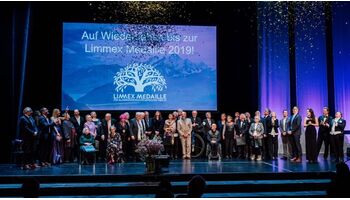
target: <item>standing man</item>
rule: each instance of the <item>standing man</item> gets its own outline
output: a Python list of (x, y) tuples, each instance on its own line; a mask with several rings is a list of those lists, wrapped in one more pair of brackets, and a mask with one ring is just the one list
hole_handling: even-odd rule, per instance
[(321, 148), (323, 143), (324, 143), (324, 155), (323, 155), (325, 160), (328, 159), (328, 156), (330, 144), (330, 133), (331, 129), (330, 125), (332, 121), (332, 117), (330, 116), (329, 115), (329, 109), (328, 107), (324, 107), (323, 110), (323, 115), (318, 118), (319, 126), (317, 141), (317, 158), (318, 156)]
[(264, 111), (264, 115), (261, 121), (264, 127), (264, 131), (263, 138), (262, 143), (263, 141), (263, 149), (262, 147), (263, 152), (262, 155), (264, 160), (270, 160), (272, 155), (270, 155), (268, 141), (268, 136), (267, 138), (269, 131), (267, 125), (267, 124), (271, 122), (271, 118), (270, 113), (271, 115), (271, 110), (268, 108), (267, 107)]
[(331, 124), (331, 128), (330, 137), (332, 145), (330, 145), (334, 148), (335, 158), (334, 162), (344, 162), (344, 152), (343, 148), (344, 144), (344, 131), (346, 124), (346, 119), (345, 121), (342, 117), (342, 113), (340, 112), (336, 112), (335, 117), (332, 121)]
[(52, 140), (53, 142), (52, 135), (53, 128), (54, 126), (56, 121), (57, 121), (61, 120), (59, 118), (55, 119), (55, 122), (53, 121), (48, 117), (49, 113), (48, 109), (44, 107), (40, 109), (41, 115), (39, 119), (40, 139), (39, 138), (40, 157), (39, 155), (40, 161), (42, 166), (46, 166), (50, 165), (50, 159), (52, 148)]
[(75, 109), (74, 112), (74, 116), (71, 118), (70, 119), (73, 124), (75, 128), (77, 133), (77, 136), (79, 139), (82, 134), (82, 131), (84, 127), (84, 121), (83, 117), (80, 116), (80, 113), (78, 109)]
[(280, 120), (280, 128), (281, 136), (283, 147), (283, 155), (282, 159), (285, 160), (291, 159), (292, 151), (291, 140), (292, 142), (291, 134), (288, 134), (289, 126), (289, 121), (288, 112), (289, 111), (285, 110), (283, 112), (283, 119)]
[[(205, 142), (204, 142), (205, 144), (205, 148), (207, 145), (207, 140), (206, 140), (208, 132), (211, 130), (211, 125), (215, 123), (215, 121), (212, 117), (210, 112), (206, 112), (205, 117), (206, 115), (206, 119), (204, 119), (202, 123), (203, 129), (203, 135), (202, 135)], [(203, 156), (205, 156), (204, 154)]]
[(183, 110), (180, 121), (179, 119), (177, 123), (177, 128), (179, 135), (180, 133), (181, 144), (182, 142), (183, 159), (190, 159), (191, 157), (191, 139), (192, 127), (192, 123), (190, 119), (185, 117), (187, 117), (186, 111), (185, 113)]
[(299, 110), (297, 106), (294, 106), (293, 109), (293, 114), (290, 121), (289, 126), (289, 130), (288, 134), (291, 134), (293, 137), (292, 150), (293, 148), (293, 157), (291, 160), (292, 162), (296, 162), (300, 163), (302, 158), (302, 149), (300, 140), (301, 134), (301, 129), (302, 119), (298, 112), (299, 112)]
[(192, 125), (192, 142), (191, 140), (192, 146), (191, 144), (192, 148), (192, 153), (194, 150), (194, 145), (195, 143), (194, 138), (195, 140), (194, 135), (195, 135), (194, 133), (201, 135), (202, 129), (201, 131), (202, 127), (201, 125), (202, 123), (200, 117), (198, 117), (198, 113), (195, 109), (193, 112), (192, 110), (192, 115), (191, 119)]
[(149, 112), (147, 111), (143, 112), (144, 114), (144, 120), (145, 132), (146, 136), (150, 139), (153, 139), (154, 135), (152, 135), (153, 131), (153, 126), (152, 121), (149, 116)]
[(244, 159), (246, 158), (245, 152), (246, 140), (246, 135), (249, 134), (248, 123), (246, 122), (245, 115), (243, 112), (242, 115), (241, 113), (238, 120), (236, 123), (236, 143), (238, 150), (238, 154), (239, 158)]
[(21, 138), (23, 141), (23, 147), (24, 154), (23, 169), (30, 169), (38, 167), (35, 163), (34, 154), (36, 150), (36, 142), (38, 134), (38, 130), (34, 120), (32, 116), (31, 116), (33, 112), (31, 108), (30, 107), (26, 107), (23, 111), (23, 116), (20, 117), (19, 122), (19, 130)]
[(249, 112), (245, 112), (246, 120), (248, 127), (248, 134), (246, 134), (246, 141), (247, 145), (246, 146), (247, 158), (250, 158), (252, 153), (252, 138), (250, 134), (249, 133), (250, 128), (251, 124), (255, 121), (251, 118), (251, 116)]
[(135, 117), (136, 118), (131, 119), (130, 122), (130, 131), (131, 145), (132, 145), (131, 149), (132, 153), (131, 154), (134, 160), (136, 160), (137, 157), (135, 153), (136, 153), (135, 151), (137, 147), (138, 142), (146, 138), (145, 134), (145, 130), (143, 124), (142, 116), (141, 112), (136, 112)]

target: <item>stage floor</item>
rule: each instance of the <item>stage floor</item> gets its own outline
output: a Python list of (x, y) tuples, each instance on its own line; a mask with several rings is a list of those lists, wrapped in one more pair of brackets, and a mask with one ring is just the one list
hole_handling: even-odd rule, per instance
[[(182, 160), (170, 161), (169, 168), (163, 169), (162, 174), (194, 174), (233, 173), (278, 173), (301, 172), (326, 172), (335, 171), (335, 164), (328, 160), (324, 160), (321, 155), (318, 163), (312, 164), (306, 163), (304, 158), (302, 163), (292, 163), (292, 162), (279, 159), (276, 161), (256, 161), (233, 159), (218, 161), (209, 161), (204, 159)], [(76, 163), (65, 163), (60, 165), (56, 165), (48, 167), (38, 168), (34, 170), (22, 170), (18, 167), (12, 164), (4, 164), (0, 165), (0, 176), (38, 176), (42, 175), (49, 176), (72, 175), (141, 175), (145, 174), (145, 163), (141, 162), (128, 162), (128, 163), (109, 165), (105, 163), (97, 163), (93, 165), (80, 165)]]

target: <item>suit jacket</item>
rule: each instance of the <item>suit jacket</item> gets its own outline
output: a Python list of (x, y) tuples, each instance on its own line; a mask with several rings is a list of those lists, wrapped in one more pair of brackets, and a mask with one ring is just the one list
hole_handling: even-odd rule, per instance
[(223, 125), (221, 120), (218, 120), (217, 125), (217, 130), (221, 133), (219, 134), (224, 134), (224, 128), (227, 122), (226, 120), (224, 125)]
[(301, 134), (301, 129), (302, 119), (300, 115), (298, 113), (294, 118), (294, 120), (292, 120), (294, 115), (290, 116), (289, 127), (289, 128), (293, 135), (294, 134)]
[(215, 122), (215, 120), (214, 119), (210, 119), (210, 123), (211, 121), (210, 125), (209, 122), (207, 118), (204, 119), (202, 125), (203, 123), (203, 130), (206, 135), (209, 131), (210, 129), (211, 131), (211, 124), (214, 124)]
[(152, 118), (147, 118), (149, 119), (144, 119), (144, 121), (146, 128), (145, 126), (146, 131), (153, 131), (153, 122)]
[[(101, 135), (105, 135), (105, 137), (109, 135), (108, 125), (106, 120), (104, 119), (102, 119), (101, 122)], [(111, 121), (111, 126), (115, 126), (116, 128), (116, 120), (112, 118)]]
[(253, 122), (254, 124), (254, 119), (252, 118), (251, 117), (248, 121), (248, 119), (246, 120), (248, 124), (248, 130)]
[[(333, 118), (331, 116), (327, 116), (327, 117), (323, 115), (318, 118), (319, 126), (319, 133), (329, 134), (331, 128), (330, 124), (331, 125)], [(329, 125), (329, 127), (325, 126), (324, 123), (328, 123)], [(323, 122), (323, 125), (321, 125), (321, 122)]]
[(268, 118), (267, 117), (266, 126), (267, 130), (267, 134), (271, 133), (274, 128), (275, 133), (278, 133), (278, 128), (279, 126), (278, 119), (276, 119), (274, 124), (272, 124), (272, 117)]
[(74, 117), (76, 116), (72, 116), (70, 119), (70, 120), (73, 124), (76, 130), (76, 131), (79, 138), (82, 134), (82, 133), (84, 126), (84, 122), (85, 124), (83, 117), (80, 116), (80, 126), (78, 122), (78, 120)]
[(289, 130), (289, 126), (290, 124), (289, 123), (290, 119), (288, 116), (286, 119), (285, 129), (282, 128), (284, 128), (283, 123), (284, 118), (279, 121), (279, 128), (281, 133), (286, 132)]
[(268, 134), (268, 130), (267, 125), (268, 122), (271, 118), (271, 116), (268, 116), (264, 117), (264, 115), (261, 119), (261, 123), (263, 124), (264, 128), (264, 133), (265, 135)]
[(181, 119), (177, 121), (177, 126), (178, 134), (179, 132), (180, 136), (182, 136), (186, 133), (190, 135), (192, 131), (192, 124), (190, 119), (188, 118), (187, 118), (184, 120)]
[(197, 116), (198, 117), (193, 118), (193, 117), (190, 118), (191, 120), (192, 125), (194, 123), (198, 124), (196, 126), (192, 127), (192, 131), (197, 133), (202, 132), (202, 127), (203, 129), (202, 125), (202, 121), (201, 118)]
[[(130, 132), (129, 130), (130, 136), (134, 136), (136, 141), (137, 140), (141, 139), (142, 138), (138, 138), (138, 130), (139, 132), (138, 124), (136, 118), (134, 118), (130, 120)], [(143, 134), (145, 134), (145, 127), (143, 127)], [(141, 122), (142, 124), (142, 121)]]
[[(346, 125), (346, 120), (345, 120), (341, 118), (340, 118), (337, 123), (337, 127), (336, 125), (335, 130), (336, 132), (339, 131), (343, 133)], [(333, 125), (334, 122), (335, 124), (335, 119), (333, 119), (331, 123), (331, 126), (330, 127), (334, 126)]]
[(23, 140), (34, 139), (34, 133), (39, 131), (35, 123), (35, 120), (31, 117), (32, 116), (28, 117), (24, 115), (21, 118), (20, 116), (19, 123), (20, 135)]
[(242, 120), (237, 120), (237, 122), (235, 126), (236, 130), (236, 135), (240, 135), (242, 134), (244, 136), (248, 135), (248, 130), (249, 132), (248, 126), (248, 122), (244, 120), (242, 124), (241, 121)]
[(45, 118), (45, 116), (40, 116), (39, 119), (40, 138), (44, 140), (51, 140), (52, 137), (51, 137), (53, 129), (54, 123), (50, 118)]
[(135, 118), (134, 118), (132, 119), (131, 119), (129, 123), (130, 123), (129, 130), (130, 128), (129, 134), (130, 132), (130, 136), (134, 136), (137, 141), (137, 138), (136, 138), (138, 134), (138, 126), (137, 122)]

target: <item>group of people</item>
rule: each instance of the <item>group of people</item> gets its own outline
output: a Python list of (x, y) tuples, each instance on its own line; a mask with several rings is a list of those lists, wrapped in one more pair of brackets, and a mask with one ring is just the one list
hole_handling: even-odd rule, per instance
[[(259, 111), (255, 111), (255, 115), (252, 119), (249, 113), (236, 113), (232, 116), (223, 113), (218, 121), (213, 120), (210, 112), (206, 112), (203, 121), (198, 115), (198, 111), (192, 111), (191, 116), (188, 117), (186, 112), (180, 109), (168, 114), (167, 119), (163, 119), (161, 112), (157, 110), (152, 118), (148, 112), (136, 112), (135, 117), (130, 120), (130, 114), (126, 112), (120, 115), (118, 120), (114, 119), (110, 113), (105, 114), (102, 120), (98, 118), (96, 112), (92, 112), (84, 117), (80, 116), (79, 110), (74, 110), (72, 118), (67, 110), (61, 115), (60, 109), (54, 109), (50, 118), (48, 108), (42, 108), (33, 116), (32, 108), (26, 107), (23, 111), (23, 116), (19, 119), (20, 138), (23, 142), (24, 160), (23, 165), (24, 169), (29, 169), (67, 162), (73, 162), (83, 155), (83, 163), (92, 162), (89, 158), (89, 152), (97, 152), (99, 158), (111, 164), (131, 160), (135, 160), (139, 157), (136, 152), (137, 144), (143, 139), (154, 139), (161, 140), (164, 146), (164, 154), (169, 155), (171, 159), (176, 159), (181, 156), (185, 159), (190, 159), (194, 148), (194, 135), (198, 134), (204, 139), (206, 152), (203, 156), (207, 156), (213, 151), (218, 153), (219, 158), (236, 158), (258, 160), (269, 160), (278, 158), (278, 137), (282, 137), (283, 147), (283, 159), (289, 159), (294, 162), (301, 162), (302, 150), (300, 139), (303, 127), (305, 128), (306, 150), (306, 159), (311, 163), (316, 163), (323, 142), (325, 146), (324, 157), (328, 158), (329, 149), (335, 161), (343, 161), (344, 130), (346, 123), (339, 111), (333, 119), (329, 114), (329, 110), (326, 106), (323, 110), (323, 115), (316, 119), (313, 109), (307, 109), (306, 116), (303, 120), (297, 107), (293, 107), (293, 114), (289, 117), (288, 110), (283, 110), (283, 119), (277, 119), (276, 113), (267, 108), (261, 116)], [(318, 134), (315, 127), (319, 127)]]

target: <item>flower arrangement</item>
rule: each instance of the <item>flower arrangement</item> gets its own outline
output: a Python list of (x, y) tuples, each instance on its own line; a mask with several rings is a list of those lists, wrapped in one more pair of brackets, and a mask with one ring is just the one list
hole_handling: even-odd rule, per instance
[(144, 159), (148, 157), (154, 157), (155, 155), (159, 155), (164, 149), (164, 145), (163, 145), (161, 140), (155, 139), (146, 139), (140, 141), (137, 146), (136, 152), (139, 153), (141, 159)]

